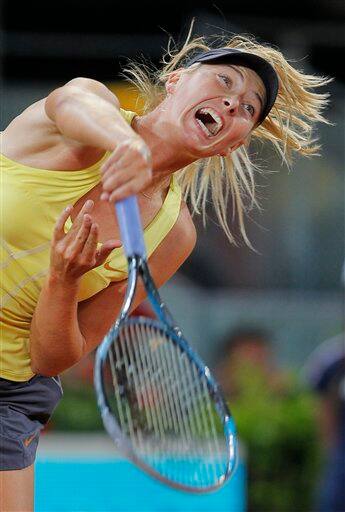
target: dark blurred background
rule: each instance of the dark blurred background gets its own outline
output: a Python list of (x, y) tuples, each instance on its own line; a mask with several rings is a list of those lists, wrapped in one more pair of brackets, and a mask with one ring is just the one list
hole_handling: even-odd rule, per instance
[(135, 57), (141, 53), (155, 61), (159, 61), (169, 33), (179, 40), (194, 16), (203, 33), (219, 33), (219, 29), (251, 33), (280, 47), (298, 47), (299, 58), (307, 57), (309, 64), (323, 72), (344, 80), (343, 52), (344, 34), (343, 29), (344, 3), (340, 0), (293, 0), (283, 3), (274, 3), (269, 1), (249, 2), (164, 1), (161, 5), (156, 2), (118, 2), (103, 0), (96, 2), (90, 0), (49, 2), (40, 1), (20, 3), (13, 0), (3, 0), (2, 5), (5, 56), (4, 61), (5, 76), (9, 79), (61, 80), (78, 75), (85, 75), (102, 80), (112, 80), (121, 69), (120, 56)]

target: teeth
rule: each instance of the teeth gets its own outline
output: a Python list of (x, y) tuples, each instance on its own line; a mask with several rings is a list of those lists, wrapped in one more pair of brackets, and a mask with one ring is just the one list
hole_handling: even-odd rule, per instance
[(200, 119), (196, 118), (196, 120), (201, 128), (202, 128), (203, 132), (208, 136), (212, 136), (213, 135), (204, 124)]
[(207, 108), (203, 108), (199, 111), (203, 114), (207, 114), (211, 115), (214, 120), (217, 124), (217, 127), (222, 127), (222, 123), (221, 119), (218, 115), (213, 109)]
[(222, 129), (223, 125), (221, 118), (218, 115), (213, 109), (206, 107), (207, 108), (203, 108), (198, 111), (202, 114), (207, 114), (211, 116), (216, 124), (216, 125), (212, 131), (199, 119), (197, 117), (196, 119), (199, 125), (207, 136), (214, 136)]

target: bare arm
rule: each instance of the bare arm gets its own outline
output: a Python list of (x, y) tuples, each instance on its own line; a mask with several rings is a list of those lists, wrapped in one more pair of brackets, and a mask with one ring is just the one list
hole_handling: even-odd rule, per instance
[(93, 80), (81, 78), (77, 78), (51, 93), (45, 103), (45, 110), (47, 115), (54, 123), (63, 136), (77, 141), (86, 147), (95, 147), (113, 152), (102, 167), (103, 174), (102, 179), (103, 191), (100, 199), (115, 201), (137, 193), (148, 185), (152, 177), (152, 169), (151, 152), (142, 138), (138, 136), (123, 118), (119, 110), (119, 103), (116, 97), (102, 84)]
[(86, 146), (92, 146), (113, 152), (117, 145), (126, 140), (138, 137), (122, 116), (119, 110), (120, 106), (117, 97), (110, 92), (105, 85), (92, 79), (82, 78), (76, 78), (59, 88), (54, 90), (47, 98), (45, 102), (45, 111), (47, 115), (55, 124), (60, 133), (69, 138), (77, 141)]
[(64, 226), (72, 207), (65, 208), (55, 226), (51, 247), (49, 272), (41, 291), (31, 323), (30, 338), (31, 366), (34, 372), (46, 375), (56, 375), (68, 366), (78, 361), (83, 353), (85, 341), (76, 320), (77, 314), (77, 303), (80, 280), (83, 274), (95, 267), (103, 263), (111, 251), (120, 245), (119, 241), (109, 240), (102, 245), (101, 249), (97, 250), (98, 232), (98, 225), (92, 221), (90, 214), (93, 206), (93, 201), (87, 201), (84, 205), (76, 218), (70, 231), (66, 234), (64, 230)]
[(31, 367), (33, 372), (48, 376), (53, 376), (57, 375), (66, 368), (73, 365), (80, 359), (85, 341), (78, 324), (75, 320), (77, 312), (78, 283), (64, 283), (49, 275), (42, 288), (38, 302), (32, 319), (30, 333), (30, 347)]
[[(72, 280), (51, 277), (46, 283), (41, 293), (32, 322), (30, 339), (31, 347), (32, 368), (35, 373), (40, 373), (44, 375), (56, 375), (72, 366), (91, 350), (98, 345), (119, 313), (123, 300), (126, 282), (113, 283), (107, 288), (91, 298), (78, 304), (77, 300), (78, 290), (78, 283)], [(163, 285), (177, 270), (189, 255), (194, 246), (196, 237), (195, 230), (188, 211), (185, 205), (181, 210), (178, 221), (159, 247), (150, 258), (150, 267), (154, 280), (158, 286)], [(139, 285), (133, 309), (146, 297), (143, 287)]]
[(107, 150), (111, 153), (102, 166), (102, 179), (103, 191), (101, 199), (115, 201), (139, 192), (148, 186), (152, 177), (151, 153), (147, 144), (131, 127), (123, 118), (120, 112), (118, 99), (102, 83), (86, 78), (76, 78), (50, 93), (48, 97), (37, 102), (30, 106), (13, 120), (2, 133), (1, 153), (22, 164), (43, 169), (64, 170), (78, 170), (96, 164)]
[[(194, 248), (196, 241), (196, 231), (187, 207), (183, 205), (178, 219), (176, 223), (164, 240), (149, 259), (149, 265), (151, 274), (157, 287), (161, 287), (165, 283), (173, 276), (188, 257)], [(85, 353), (92, 351), (100, 342), (108, 331), (110, 327), (115, 320), (121, 308), (127, 281), (123, 281), (119, 283), (113, 283), (106, 289), (89, 299), (80, 303), (78, 307), (78, 316), (80, 329), (84, 336), (85, 340)], [(132, 310), (133, 310), (145, 299), (146, 295), (143, 285), (139, 282)]]

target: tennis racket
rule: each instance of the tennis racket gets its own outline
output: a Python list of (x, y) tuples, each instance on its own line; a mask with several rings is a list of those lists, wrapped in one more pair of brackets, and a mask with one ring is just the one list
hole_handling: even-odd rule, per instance
[[(94, 380), (98, 404), (105, 428), (121, 453), (150, 475), (177, 489), (198, 493), (212, 491), (222, 486), (234, 471), (236, 462), (236, 432), (234, 422), (215, 380), (201, 359), (190, 347), (159, 294), (149, 272), (137, 200), (134, 195), (115, 204), (121, 235), (128, 262), (128, 284), (121, 312), (96, 352)], [(149, 301), (157, 318), (133, 317), (129, 316), (139, 277), (143, 281)]]

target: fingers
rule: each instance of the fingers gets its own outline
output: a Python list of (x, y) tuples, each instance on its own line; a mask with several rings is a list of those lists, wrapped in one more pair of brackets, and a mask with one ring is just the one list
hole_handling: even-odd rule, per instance
[(83, 223), (76, 237), (74, 242), (70, 248), (70, 255), (71, 257), (79, 255), (80, 265), (86, 268), (90, 269), (95, 266), (98, 240), (99, 234), (99, 227), (97, 223), (92, 223), (91, 218), (85, 213)]
[[(60, 240), (66, 236), (65, 229), (64, 231), (65, 224), (69, 216), (73, 209), (73, 205), (68, 205), (62, 212), (57, 221), (54, 228), (53, 235), (53, 240), (56, 242)], [(72, 227), (70, 231), (75, 232), (82, 225), (84, 214), (92, 210), (94, 204), (92, 200), (87, 200), (81, 209), (79, 213), (73, 223)]]
[(103, 244), (100, 249), (96, 251), (96, 259), (95, 266), (98, 266), (104, 263), (104, 262), (109, 255), (114, 249), (122, 246), (122, 244), (120, 240), (109, 240)]
[(53, 239), (51, 246), (50, 259), (50, 271), (64, 281), (78, 280), (84, 274), (93, 268), (103, 263), (113, 249), (121, 246), (120, 240), (109, 240), (102, 245), (100, 249), (97, 248), (99, 236), (99, 229), (98, 224), (92, 221), (92, 217), (88, 212), (93, 208), (93, 201), (87, 201), (83, 206), (80, 212), (75, 219), (72, 227), (66, 235), (64, 228), (69, 215), (72, 210), (71, 206), (64, 209), (55, 225)]
[(108, 201), (110, 196), (111, 195), (107, 192), (102, 192), (100, 198), (100, 199), (104, 201)]
[(73, 223), (70, 233), (71, 235), (75, 235), (75, 232), (80, 229), (84, 221), (84, 216), (89, 213), (93, 209), (94, 203), (92, 200), (87, 200), (82, 207), (80, 211), (74, 220)]
[(53, 233), (53, 241), (56, 242), (62, 239), (65, 235), (64, 227), (67, 220), (73, 208), (70, 204), (63, 211), (59, 217), (55, 225)]
[(112, 203), (119, 201), (124, 198), (129, 196), (138, 194), (144, 187), (141, 184), (129, 182), (128, 183), (124, 185), (117, 188), (113, 192), (109, 194), (108, 201)]
[(114, 188), (114, 190), (111, 184), (109, 186), (110, 191), (106, 190), (101, 193), (100, 199), (104, 201), (116, 202), (125, 198), (129, 196), (138, 194), (142, 190), (146, 188), (150, 183), (151, 179), (149, 179), (145, 176), (141, 176), (133, 180), (132, 178), (124, 183), (117, 184)]
[(73, 257), (82, 252), (83, 249), (89, 237), (92, 226), (92, 221), (90, 215), (84, 214), (82, 219), (81, 224), (77, 233), (73, 235), (70, 230), (69, 237), (66, 236), (66, 242), (68, 245), (66, 252), (69, 257)]
[(129, 154), (123, 157), (119, 160), (110, 159), (110, 162), (107, 167), (102, 174), (102, 180), (103, 186), (107, 180), (115, 174), (121, 177), (135, 177), (140, 174), (151, 171), (151, 165), (149, 165), (145, 159), (137, 154), (133, 155)]
[(83, 251), (81, 257), (85, 264), (93, 268), (98, 266), (102, 264), (114, 249), (122, 246), (122, 242), (119, 240), (109, 240), (102, 244), (102, 245), (99, 249), (97, 248), (98, 242), (98, 234), (99, 229), (97, 224), (95, 222), (91, 227), (89, 235), (85, 243)]
[[(130, 186), (132, 189), (132, 193), (137, 193), (141, 190), (149, 185), (152, 177), (152, 173), (151, 169), (142, 169), (138, 168), (132, 169), (127, 168), (119, 170), (117, 169), (110, 169), (108, 173), (103, 177), (102, 182), (103, 189), (101, 199), (109, 198), (112, 192), (121, 187)], [(126, 194), (126, 188), (122, 191)]]
[[(107, 198), (113, 201), (117, 198), (127, 195), (136, 194), (150, 183), (151, 178), (151, 174), (149, 175), (143, 172), (138, 174), (135, 170), (124, 169), (124, 170), (113, 172), (110, 171), (106, 176), (108, 177), (103, 182), (103, 190), (102, 195), (107, 194)], [(120, 196), (118, 193), (119, 189), (121, 191)]]
[(98, 238), (99, 234), (99, 228), (97, 223), (92, 223), (89, 230), (88, 236), (86, 240), (81, 254), (81, 258), (84, 264), (92, 267), (95, 263), (95, 257), (97, 249)]
[(149, 185), (152, 177), (152, 171), (151, 154), (149, 149), (143, 140), (138, 137), (120, 144), (104, 164), (101, 169), (103, 190), (101, 196), (102, 200), (112, 201), (122, 199), (132, 194), (136, 194), (141, 190)]
[(145, 165), (152, 166), (152, 160), (151, 153), (145, 142), (140, 137), (136, 137), (133, 139), (124, 141), (118, 145), (114, 151), (106, 161), (101, 167), (101, 173), (104, 174), (112, 167), (116, 165), (120, 167), (127, 166), (131, 161), (132, 163), (133, 158), (142, 160)]

